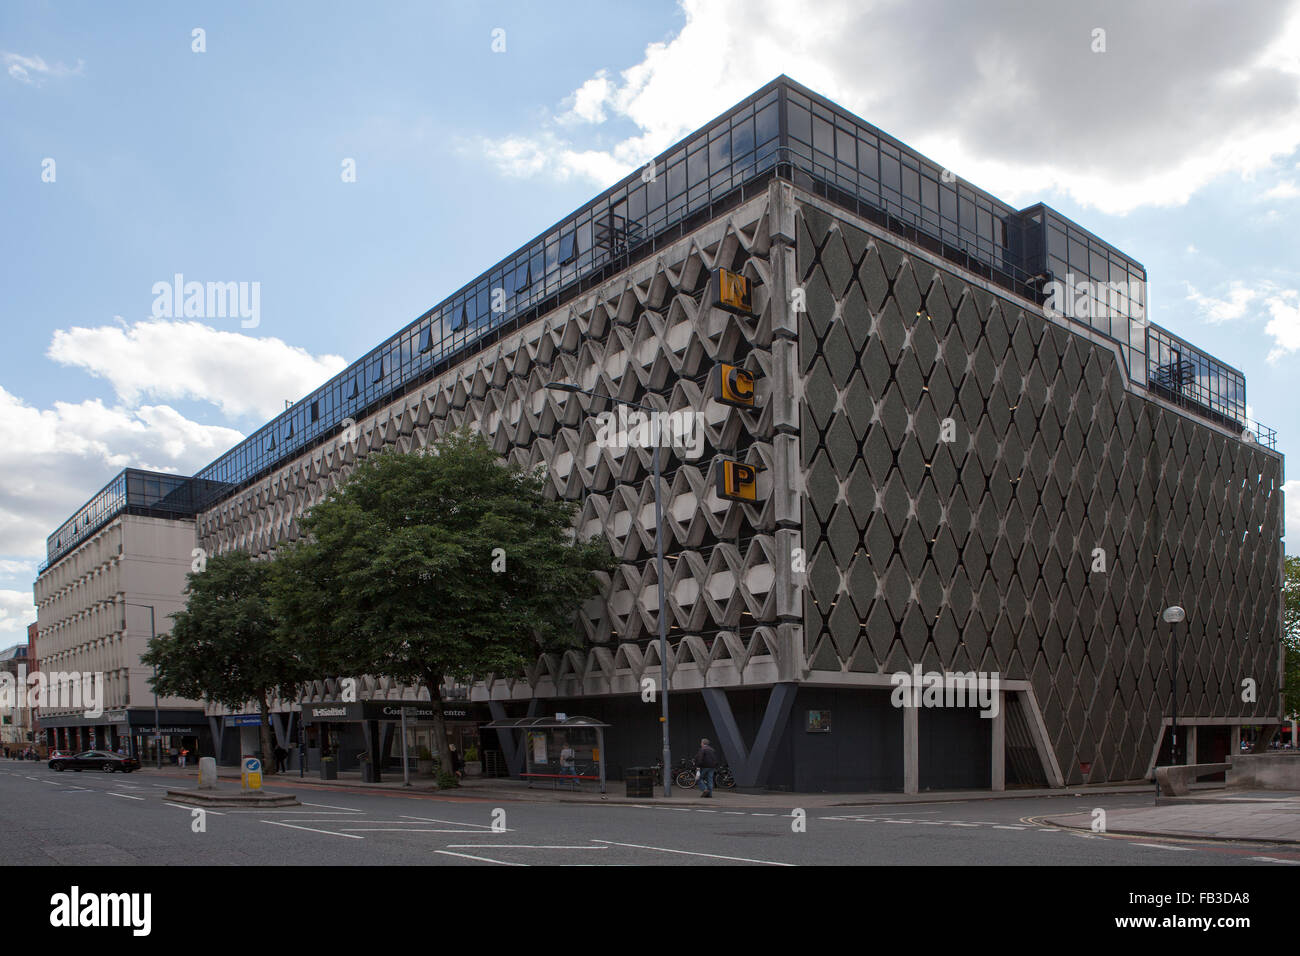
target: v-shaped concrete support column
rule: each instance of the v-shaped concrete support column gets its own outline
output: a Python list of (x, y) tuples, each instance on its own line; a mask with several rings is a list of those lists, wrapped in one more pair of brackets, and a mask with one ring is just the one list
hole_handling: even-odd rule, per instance
[[(497, 730), (498, 737), (511, 778), (517, 778), (523, 773), (526, 739), (519, 731)], [(503, 702), (494, 700), (488, 702), (489, 710), (493, 720), (504, 720), (508, 717)], [(537, 697), (529, 700), (526, 716), (531, 717), (536, 716), (539, 703)]]
[(739, 787), (757, 787), (765, 784), (775, 755), (776, 746), (788, 721), (798, 685), (791, 683), (777, 683), (771, 689), (764, 714), (752, 748), (747, 748), (735, 720), (725, 691), (719, 688), (704, 688), (702, 692), (720, 745)]

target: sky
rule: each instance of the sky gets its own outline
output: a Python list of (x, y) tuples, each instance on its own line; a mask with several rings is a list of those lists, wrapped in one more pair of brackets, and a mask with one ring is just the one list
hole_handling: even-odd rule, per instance
[[(8, 0), (0, 9), (0, 412), (0, 648), (21, 640), (35, 615), (31, 586), (49, 534), (124, 466), (192, 473), (434, 304), (663, 149), (783, 72), (837, 102), (969, 181), (1017, 207), (1044, 201), (1146, 265), (1150, 318), (1245, 373), (1250, 417), (1276, 429), (1283, 454), (1300, 455), (1300, 240), (1300, 0), (1130, 2), (874, 0), (641, 0), (637, 3), (57, 3)], [(183, 281), (238, 283), (258, 292), (257, 309), (205, 319), (160, 315), (157, 289)], [(1300, 529), (1300, 479), (1286, 481), (1288, 526)]]

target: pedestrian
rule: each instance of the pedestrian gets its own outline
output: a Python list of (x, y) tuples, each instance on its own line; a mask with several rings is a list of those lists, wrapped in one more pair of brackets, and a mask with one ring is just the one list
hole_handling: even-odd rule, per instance
[(712, 798), (714, 775), (718, 762), (716, 751), (712, 748), (709, 739), (705, 738), (700, 741), (700, 748), (695, 756), (694, 761), (700, 774), (699, 784), (701, 789), (701, 797)]
[(273, 753), (275, 760), (275, 768), (277, 773), (287, 772), (287, 763), (288, 751), (282, 746), (278, 744), (274, 748)]
[(184, 769), (186, 765), (186, 760), (188, 755), (188, 751), (186, 748), (182, 747), (179, 752), (178, 759), (179, 768)]
[(449, 749), (452, 761), (452, 771), (457, 780), (463, 778), (464, 774), (464, 761), (455, 744), (450, 744)]
[(560, 755), (560, 764), (561, 776), (565, 778), (571, 778), (575, 785), (580, 786), (580, 780), (576, 771), (576, 760), (574, 750), (570, 744), (562, 740), (561, 743), (563, 744)]

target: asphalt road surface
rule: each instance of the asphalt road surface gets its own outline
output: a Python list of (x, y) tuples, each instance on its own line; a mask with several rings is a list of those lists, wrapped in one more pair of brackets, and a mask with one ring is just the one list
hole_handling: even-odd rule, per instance
[(811, 809), (799, 827), (797, 794), (786, 809), (729, 809), (726, 793), (704, 806), (604, 805), (490, 801), (453, 797), (337, 792), (303, 788), (300, 807), (269, 810), (225, 809), (204, 811), (198, 833), (196, 809), (167, 801), (164, 790), (183, 784), (139, 774), (55, 773), (42, 764), (0, 763), (0, 857), (6, 865), (400, 865), (495, 866), (566, 865), (744, 865), (767, 866), (894, 864), (1151, 866), (1300, 865), (1300, 848), (1085, 834), (1041, 825), (1036, 818), (1057, 813), (1149, 805), (1149, 798), (1136, 795), (1061, 796), (879, 806)]

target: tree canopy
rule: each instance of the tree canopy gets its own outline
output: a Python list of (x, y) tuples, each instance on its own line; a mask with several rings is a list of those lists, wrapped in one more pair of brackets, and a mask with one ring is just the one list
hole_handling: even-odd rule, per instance
[[(578, 540), (572, 531), (577, 504), (547, 497), (544, 474), (507, 465), (480, 434), (461, 430), (446, 434), (425, 453), (382, 452), (361, 461), (352, 475), (302, 519), (303, 538), (282, 549), (276, 561), (273, 607), (281, 625), (305, 659), (322, 673), (384, 675), (406, 682), (424, 681), (435, 704), (444, 678), (468, 681), (489, 675), (518, 675), (540, 652), (579, 644), (576, 612), (605, 586), (614, 563), (604, 539)], [(435, 707), (435, 735), (445, 767), (451, 766), (439, 708)]]
[(204, 569), (188, 574), (186, 609), (173, 615), (172, 631), (156, 636), (141, 661), (157, 668), (157, 677), (150, 680), (158, 694), (207, 700), (239, 712), (249, 701), (257, 702), (262, 718), (262, 747), (268, 774), (273, 766), (268, 707), (272, 698), (295, 699), (300, 684), (309, 676), (297, 654), (280, 637), (269, 607), (271, 563), (251, 560), (246, 553), (232, 552), (207, 559)]

